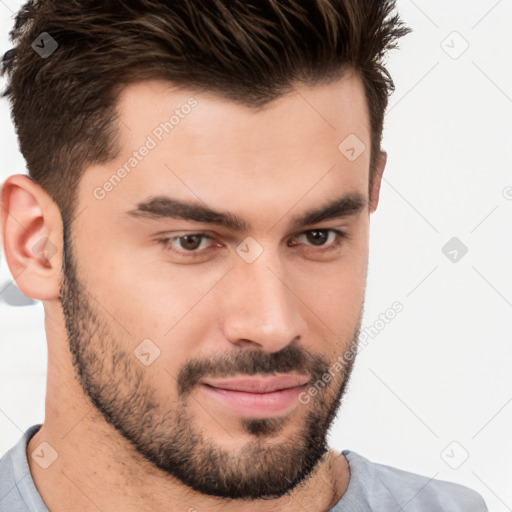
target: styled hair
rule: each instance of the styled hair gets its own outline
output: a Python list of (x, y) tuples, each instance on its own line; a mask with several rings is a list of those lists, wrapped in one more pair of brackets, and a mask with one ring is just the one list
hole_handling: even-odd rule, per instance
[[(11, 101), (11, 114), (30, 177), (44, 188), (60, 208), (63, 217), (73, 215), (79, 180), (88, 166), (113, 160), (120, 152), (117, 102), (122, 88), (130, 83), (153, 78), (168, 80), (178, 87), (210, 91), (229, 100), (257, 109), (293, 89), (294, 84), (316, 85), (341, 78), (348, 69), (354, 69), (362, 79), (369, 111), (371, 132), (370, 183), (381, 142), (385, 109), (395, 84), (384, 66), (385, 53), (397, 46), (398, 39), (409, 32), (395, 11), (395, 0), (31, 0), (18, 11), (10, 37), (14, 47), (3, 54), (1, 75), (7, 74), (7, 86), (3, 94)], [(59, 46), (43, 59), (33, 46), (46, 31)]]

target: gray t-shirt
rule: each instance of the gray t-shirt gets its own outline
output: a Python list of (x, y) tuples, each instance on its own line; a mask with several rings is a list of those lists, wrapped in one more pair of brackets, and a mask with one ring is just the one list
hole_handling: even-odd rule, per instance
[[(341, 499), (330, 512), (487, 512), (487, 508), (481, 496), (473, 490), (457, 484), (432, 479), (383, 465), (374, 463), (352, 451), (342, 451), (349, 463), (351, 473), (348, 488)], [(39, 424), (29, 428), (16, 444), (0, 460), (0, 512), (49, 512), (36, 488), (28, 466), (26, 447), (29, 440), (40, 428)]]

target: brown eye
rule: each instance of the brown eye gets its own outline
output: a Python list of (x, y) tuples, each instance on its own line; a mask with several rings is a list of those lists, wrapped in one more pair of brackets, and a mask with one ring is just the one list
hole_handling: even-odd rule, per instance
[(313, 231), (308, 231), (306, 235), (307, 240), (310, 242), (314, 245), (320, 246), (324, 244), (325, 244), (326, 240), (328, 240), (328, 230), (311, 230)]
[(201, 233), (187, 233), (183, 235), (159, 239), (158, 242), (163, 245), (165, 249), (183, 256), (198, 256), (206, 252), (212, 244), (213, 238), (207, 234)]
[(192, 251), (198, 249), (204, 236), (200, 234), (188, 234), (178, 238), (181, 248)]
[(309, 230), (300, 234), (297, 239), (304, 237), (306, 246), (313, 247), (317, 247), (321, 250), (325, 250), (336, 249), (342, 242), (342, 240), (348, 238), (348, 235), (340, 230), (330, 228), (328, 229), (317, 229)]

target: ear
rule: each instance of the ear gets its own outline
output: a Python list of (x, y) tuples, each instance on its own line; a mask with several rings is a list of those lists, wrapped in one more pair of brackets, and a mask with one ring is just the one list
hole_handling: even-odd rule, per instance
[(37, 300), (47, 300), (58, 299), (62, 257), (62, 221), (59, 208), (45, 191), (28, 176), (17, 174), (9, 177), (3, 182), (0, 199), (0, 218), (5, 257), (11, 273), (18, 287), (26, 295)]
[(370, 192), (370, 213), (372, 213), (376, 210), (378, 205), (381, 185), (383, 173), (386, 165), (387, 159), (387, 153), (384, 151), (380, 151), (378, 156), (376, 160), (373, 181)]

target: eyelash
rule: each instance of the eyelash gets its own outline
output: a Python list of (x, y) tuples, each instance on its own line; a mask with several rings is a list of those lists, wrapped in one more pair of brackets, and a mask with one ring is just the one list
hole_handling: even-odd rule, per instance
[[(189, 258), (200, 257), (210, 250), (210, 247), (200, 250), (195, 249), (187, 251), (180, 251), (173, 248), (171, 242), (187, 236), (200, 236), (204, 240), (209, 239), (214, 241), (214, 238), (205, 233), (185, 233), (179, 236), (157, 239), (157, 242), (163, 245), (164, 249), (179, 255), (184, 258)], [(318, 246), (317, 252), (323, 254), (338, 249), (344, 240), (348, 240), (349, 236), (346, 232), (332, 228), (321, 228), (317, 229), (313, 229), (302, 232), (298, 236), (318, 231), (331, 232), (335, 234), (336, 236), (334, 240), (331, 244), (324, 248), (324, 246)], [(316, 246), (308, 246), (313, 248)]]

